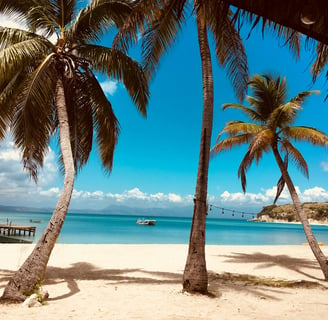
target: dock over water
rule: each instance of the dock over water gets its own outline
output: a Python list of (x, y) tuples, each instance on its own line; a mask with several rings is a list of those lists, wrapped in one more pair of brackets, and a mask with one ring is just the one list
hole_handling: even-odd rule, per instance
[(33, 237), (35, 236), (36, 228), (35, 226), (25, 226), (6, 224), (0, 224), (0, 235), (9, 236), (9, 237), (22, 236), (26, 236)]

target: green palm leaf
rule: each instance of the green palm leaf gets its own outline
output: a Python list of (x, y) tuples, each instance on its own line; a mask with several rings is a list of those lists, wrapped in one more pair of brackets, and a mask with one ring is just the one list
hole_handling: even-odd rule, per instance
[(119, 125), (114, 113), (112, 107), (110, 103), (107, 99), (100, 86), (98, 80), (92, 75), (94, 74), (89, 74), (89, 79), (88, 84), (89, 88), (90, 98), (93, 104), (93, 115), (95, 123), (96, 135), (97, 143), (99, 150), (103, 166), (109, 173), (112, 168), (114, 152), (115, 146), (117, 142), (119, 133)]
[(187, 1), (175, 0), (171, 0), (164, 3), (162, 9), (157, 13), (151, 26), (143, 36), (142, 50), (143, 52), (143, 64), (149, 78), (152, 77), (161, 57), (168, 49), (174, 41), (182, 27), (182, 25), (185, 21), (185, 11), (186, 9), (184, 5)]
[(123, 82), (127, 90), (133, 101), (137, 106), (139, 111), (144, 115), (146, 115), (146, 109), (149, 97), (148, 82), (141, 67), (138, 62), (129, 57), (122, 52), (117, 50), (95, 45), (87, 45), (78, 49), (79, 54), (84, 58), (90, 60), (96, 71), (106, 72), (109, 78), (113, 78)]
[(26, 78), (23, 84), (21, 93), (17, 95), (15, 102), (16, 106), (15, 115), (13, 121), (13, 130), (15, 145), (20, 148), (23, 154), (23, 160), (24, 166), (28, 171), (33, 179), (37, 180), (38, 167), (42, 167), (44, 156), (48, 150), (48, 146), (49, 138), (52, 132), (53, 104), (57, 78), (57, 73), (55, 64), (50, 55), (46, 61), (30, 74)]
[(323, 146), (327, 146), (328, 144), (328, 140), (327, 135), (323, 132), (317, 129), (312, 127), (302, 126), (299, 126), (295, 127), (289, 127), (285, 128), (282, 130), (282, 134), (286, 137), (293, 139), (296, 141), (302, 141), (309, 142), (314, 145)]
[(240, 36), (231, 20), (232, 15), (229, 11), (226, 5), (218, 1), (210, 1), (205, 3), (205, 11), (207, 15), (207, 23), (214, 37), (216, 46), (216, 53), (218, 61), (227, 69), (227, 74), (231, 80), (237, 96), (241, 100), (243, 100), (247, 86), (248, 78), (248, 70), (247, 57)]
[(127, 1), (107, 0), (93, 0), (90, 5), (80, 11), (73, 23), (68, 27), (66, 35), (69, 40), (73, 42), (78, 39), (80, 43), (89, 42), (95, 42), (100, 41), (101, 36), (103, 36), (106, 30), (114, 26), (119, 27), (123, 25), (125, 20), (130, 14), (132, 7), (131, 2)]
[(113, 41), (113, 48), (120, 50), (124, 52), (127, 52), (130, 46), (138, 42), (139, 38), (139, 34), (143, 34), (147, 28), (151, 26), (154, 20), (159, 15), (161, 6), (160, 1), (154, 0), (137, 0), (133, 2), (133, 10), (125, 20), (124, 25), (120, 27), (120, 28)]

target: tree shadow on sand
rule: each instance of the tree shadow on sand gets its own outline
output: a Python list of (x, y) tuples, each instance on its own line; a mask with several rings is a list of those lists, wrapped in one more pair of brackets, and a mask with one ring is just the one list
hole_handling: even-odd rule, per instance
[(236, 253), (238, 252), (227, 255), (222, 255), (220, 256), (228, 258), (225, 262), (245, 264), (246, 263), (255, 263), (259, 265), (254, 269), (263, 269), (272, 267), (277, 266), (290, 270), (294, 271), (302, 275), (315, 280), (323, 280), (322, 278), (318, 278), (309, 273), (304, 271), (304, 269), (320, 269), (316, 261), (312, 261), (308, 259), (297, 258), (291, 257), (287, 255), (273, 255), (261, 253), (260, 252), (256, 253), (246, 254), (248, 253)]
[[(105, 281), (108, 286), (115, 286), (121, 284), (129, 285), (130, 284), (155, 284), (159, 285), (164, 284), (182, 284), (182, 273), (176, 273), (151, 271), (138, 268), (120, 269), (103, 269), (86, 262), (73, 263), (70, 267), (63, 268), (50, 266), (47, 267), (44, 284), (48, 286), (60, 284), (66, 284), (68, 289), (66, 293), (52, 297), (46, 300), (51, 301), (66, 299), (80, 292), (78, 284), (78, 280), (98, 280)], [(277, 300), (276, 293), (284, 295), (294, 293), (289, 290), (285, 290), (284, 286), (267, 285), (263, 283), (263, 278), (258, 278), (261, 282), (250, 280), (250, 275), (224, 273), (220, 274), (209, 272), (209, 285), (210, 297), (216, 298), (221, 296), (224, 291), (240, 291), (265, 299)], [(284, 255), (275, 256), (259, 253), (252, 254), (236, 253), (230, 255), (226, 255), (226, 262), (239, 263), (256, 263), (261, 265), (257, 268), (267, 268), (276, 265), (293, 270), (312, 278), (317, 279), (302, 271), (301, 268), (317, 268), (315, 263), (309, 260), (292, 258)], [(12, 270), (0, 270), (0, 289), (4, 287), (14, 273)], [(226, 269), (229, 270), (228, 263)]]
[[(62, 284), (66, 284), (67, 288), (66, 293), (48, 298), (47, 301), (54, 301), (68, 298), (80, 292), (78, 284), (78, 280), (98, 280), (105, 281), (107, 286), (116, 286), (120, 284), (130, 285), (131, 284), (154, 284), (158, 285), (165, 284), (181, 284), (182, 291), (182, 274), (176, 273), (149, 271), (137, 268), (133, 269), (101, 269), (92, 264), (84, 262), (80, 262), (71, 265), (70, 267), (62, 268), (49, 266), (46, 272), (44, 285), (48, 286)], [(224, 274), (219, 275), (215, 273), (209, 272), (209, 297), (214, 298), (221, 297), (222, 292), (231, 290), (240, 292), (242, 291), (248, 294), (267, 299), (277, 300), (274, 293), (289, 294), (278, 288), (274, 288), (264, 287), (260, 285), (248, 285), (232, 277), (228, 280)], [(6, 283), (14, 273), (14, 271), (6, 270), (0, 270), (0, 283)]]
[(75, 294), (81, 290), (78, 287), (77, 280), (99, 280), (108, 281), (107, 285), (128, 284), (176, 284), (181, 283), (181, 274), (164, 272), (147, 271), (142, 269), (134, 268), (136, 269), (100, 269), (90, 263), (83, 262), (75, 263), (70, 267), (66, 268), (53, 267), (49, 266), (46, 272), (44, 285), (51, 285), (66, 282), (69, 290), (67, 294), (47, 299), (50, 300), (57, 300), (66, 298)]

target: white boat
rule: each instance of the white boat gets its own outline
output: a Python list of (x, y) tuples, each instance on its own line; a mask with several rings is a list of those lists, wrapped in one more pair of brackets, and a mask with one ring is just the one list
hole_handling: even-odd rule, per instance
[(147, 225), (152, 226), (156, 224), (156, 220), (152, 219), (138, 219), (136, 222), (137, 224), (142, 225)]

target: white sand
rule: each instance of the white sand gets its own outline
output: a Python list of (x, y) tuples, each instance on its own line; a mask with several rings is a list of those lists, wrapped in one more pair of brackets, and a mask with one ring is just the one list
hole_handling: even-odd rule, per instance
[[(215, 297), (196, 295), (191, 296), (181, 293), (181, 280), (188, 249), (187, 245), (69, 245), (57, 244), (49, 261), (44, 288), (49, 291), (50, 297), (47, 305), (37, 308), (27, 308), (20, 305), (0, 305), (0, 319), (10, 320), (25, 319), (33, 320), (40, 319), (54, 320), (79, 319), (123, 319), (169, 320), (238, 319), (299, 319), (326, 319), (328, 314), (328, 290), (321, 288), (278, 288), (249, 284), (235, 280), (229, 281), (214, 279), (214, 274), (222, 274), (226, 272), (292, 280), (305, 280), (318, 283), (328, 288), (328, 283), (324, 282), (322, 274), (308, 246), (207, 246), (207, 267), (210, 275), (209, 288)], [(0, 244), (0, 296), (12, 272), (18, 268), (33, 247), (29, 245), (13, 244)], [(323, 247), (324, 254), (328, 255), (328, 247)]]

